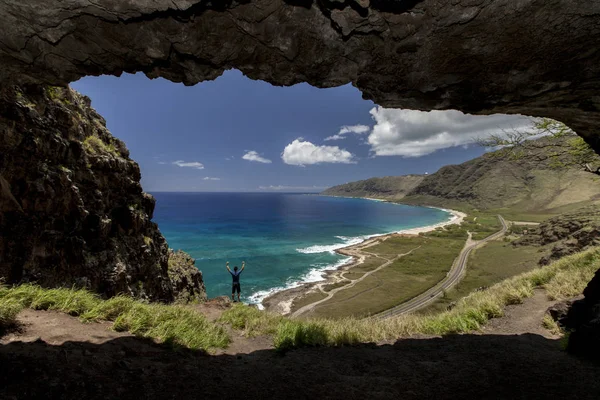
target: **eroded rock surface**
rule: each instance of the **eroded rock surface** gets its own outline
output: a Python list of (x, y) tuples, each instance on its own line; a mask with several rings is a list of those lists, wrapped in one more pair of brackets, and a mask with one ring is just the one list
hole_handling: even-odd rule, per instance
[(192, 84), (219, 76), (226, 69), (237, 68), (252, 79), (261, 79), (277, 85), (289, 85), (304, 81), (319, 87), (337, 86), (351, 82), (377, 103), (384, 106), (431, 110), (453, 108), (475, 113), (504, 112), (553, 117), (568, 124), (600, 151), (600, 99), (599, 2), (586, 0), (463, 0), (453, 1), (427, 0), (148, 0), (47, 0), (41, 6), (38, 0), (7, 0), (0, 3), (0, 85), (18, 81), (64, 85), (85, 75), (112, 74), (143, 71), (150, 77), (161, 76), (176, 82)]
[(600, 207), (596, 206), (588, 206), (552, 218), (542, 223), (537, 227), (529, 229), (527, 234), (512, 244), (516, 246), (525, 245), (525, 246), (536, 245), (543, 246), (548, 245), (552, 245), (551, 251), (549, 255), (544, 257), (540, 260), (540, 265), (546, 265), (565, 256), (579, 252), (591, 247), (600, 245)]
[[(0, 277), (11, 283), (31, 281), (47, 286), (85, 287), (107, 296), (123, 293), (153, 300), (171, 301), (206, 298), (202, 277), (189, 257), (175, 257), (170, 261), (168, 246), (155, 223), (151, 222), (155, 204), (154, 198), (141, 190), (139, 166), (129, 158), (129, 153), (123, 142), (114, 138), (106, 128), (104, 119), (91, 108), (89, 99), (67, 88), (34, 86), (5, 87), (0, 90)], [(169, 264), (174, 265), (174, 271), (169, 271)]]

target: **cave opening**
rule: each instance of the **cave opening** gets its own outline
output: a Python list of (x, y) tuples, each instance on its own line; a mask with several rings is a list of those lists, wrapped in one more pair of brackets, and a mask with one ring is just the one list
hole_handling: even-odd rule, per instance
[[(223, 243), (208, 246), (207, 236), (195, 234), (189, 225), (194, 225), (193, 221), (173, 222), (183, 217), (173, 215), (172, 208), (196, 201), (203, 207), (212, 206), (192, 193), (306, 193), (317, 193), (338, 184), (377, 176), (423, 174), (433, 173), (444, 165), (461, 163), (485, 153), (473, 140), (507, 129), (518, 129), (532, 125), (528, 117), (507, 115), (471, 116), (455, 111), (426, 112), (385, 108), (363, 99), (360, 92), (350, 85), (322, 90), (303, 83), (289, 87), (277, 87), (261, 81), (250, 80), (234, 69), (215, 80), (188, 87), (160, 79), (151, 81), (142, 74), (127, 74), (119, 78), (108, 76), (84, 78), (71, 84), (72, 88), (91, 98), (92, 107), (102, 115), (110, 132), (125, 143), (132, 159), (140, 166), (142, 188), (158, 200), (152, 216), (171, 248), (184, 250), (196, 259), (196, 265), (202, 272), (209, 296), (226, 293), (220, 270), (227, 256), (235, 253)], [(127, 209), (120, 208), (112, 213), (113, 220), (122, 220), (121, 229), (129, 230), (132, 226)], [(278, 283), (257, 285), (253, 293), (264, 293)], [(89, 225), (97, 226), (102, 217), (92, 214)], [(186, 203), (175, 198), (173, 192), (188, 194)], [(203, 233), (218, 236), (222, 225)], [(209, 226), (210, 216), (195, 216)], [(288, 279), (302, 279), (301, 273), (292, 273)], [(340, 260), (328, 259), (320, 262), (334, 264)], [(228, 219), (221, 213), (218, 218)]]

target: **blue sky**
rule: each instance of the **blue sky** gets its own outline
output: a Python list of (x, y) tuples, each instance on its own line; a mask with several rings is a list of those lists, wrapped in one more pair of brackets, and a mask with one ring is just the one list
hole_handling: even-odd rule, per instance
[(287, 87), (276, 87), (264, 82), (248, 80), (238, 71), (229, 71), (216, 80), (188, 87), (161, 79), (151, 80), (140, 74), (135, 75), (88, 77), (72, 84), (73, 88), (90, 97), (94, 108), (104, 117), (111, 132), (126, 143), (133, 159), (139, 163), (142, 171), (142, 184), (145, 191), (319, 191), (334, 185), (375, 176), (432, 173), (444, 165), (461, 163), (483, 153), (483, 149), (471, 144), (473, 137), (495, 132), (502, 128), (520, 126), (529, 121), (513, 116), (471, 117), (454, 111), (428, 113), (406, 110), (390, 110), (377, 107), (373, 102), (363, 100), (359, 91), (350, 85), (327, 89), (319, 89), (303, 84)]

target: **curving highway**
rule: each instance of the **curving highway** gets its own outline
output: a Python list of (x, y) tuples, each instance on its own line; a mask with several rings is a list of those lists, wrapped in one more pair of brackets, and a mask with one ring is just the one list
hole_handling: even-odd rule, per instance
[(375, 318), (382, 319), (412, 312), (417, 310), (435, 301), (438, 297), (442, 296), (444, 291), (450, 289), (461, 280), (466, 268), (468, 257), (472, 250), (481, 245), (504, 235), (508, 228), (508, 225), (502, 216), (498, 215), (498, 218), (502, 225), (502, 229), (484, 239), (477, 241), (472, 241), (470, 233), (465, 246), (455, 261), (446, 277), (436, 285), (420, 295), (408, 301), (371, 317)]

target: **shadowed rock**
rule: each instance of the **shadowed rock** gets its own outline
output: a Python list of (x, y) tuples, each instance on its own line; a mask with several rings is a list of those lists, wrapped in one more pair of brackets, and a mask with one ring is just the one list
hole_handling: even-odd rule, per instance
[(161, 77), (189, 85), (218, 77), (226, 69), (237, 68), (249, 77), (285, 86), (304, 81), (321, 88), (353, 83), (368, 98), (383, 106), (430, 110), (451, 108), (473, 113), (505, 112), (552, 117), (568, 124), (599, 150), (600, 106), (599, 88), (600, 60), (597, 44), (600, 40), (600, 2), (575, 0), (517, 2), (513, 0), (480, 1), (394, 0), (237, 0), (218, 1), (192, 0), (70, 1), (48, 0), (42, 8), (37, 0), (11, 0), (0, 3), (0, 84), (17, 81), (64, 85), (83, 76), (143, 71), (150, 77)]
[(192, 259), (179, 253), (169, 253), (167, 243), (152, 220), (155, 203), (154, 198), (141, 190), (139, 166), (129, 158), (129, 153), (123, 142), (113, 137), (107, 129), (103, 118), (90, 107), (90, 100), (72, 90), (55, 87), (3, 87), (0, 92), (0, 277), (9, 283), (35, 282), (45, 286), (85, 287), (106, 296), (122, 293), (153, 300), (203, 300), (206, 296), (201, 274), (195, 267)]

